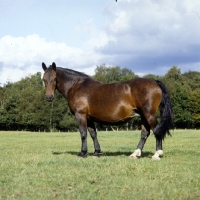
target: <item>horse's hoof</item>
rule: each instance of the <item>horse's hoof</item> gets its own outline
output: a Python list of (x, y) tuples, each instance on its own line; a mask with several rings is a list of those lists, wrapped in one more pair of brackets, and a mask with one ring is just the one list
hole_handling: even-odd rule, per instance
[(93, 156), (100, 157), (100, 155), (104, 154), (99, 150), (100, 151), (95, 151), (93, 154)]
[(80, 159), (82, 159), (87, 158), (87, 154), (86, 156), (76, 156)]
[(159, 156), (152, 156), (152, 160), (159, 161), (157, 160), (161, 160)]
[(86, 153), (84, 152), (80, 152), (80, 154), (79, 152), (77, 156), (80, 158), (86, 158), (87, 156), (87, 151)]
[(153, 160), (160, 160), (160, 157), (158, 155), (154, 155), (150, 158)]
[(162, 158), (163, 154), (163, 151), (161, 150), (157, 150), (153, 156), (152, 155), (152, 160), (160, 160), (160, 155)]
[(137, 149), (133, 152), (135, 153), (133, 153), (128, 157), (135, 159), (136, 159), (140, 158), (141, 154), (141, 150), (139, 149)]
[(130, 155), (129, 158), (132, 159), (139, 159), (141, 157), (133, 156)]

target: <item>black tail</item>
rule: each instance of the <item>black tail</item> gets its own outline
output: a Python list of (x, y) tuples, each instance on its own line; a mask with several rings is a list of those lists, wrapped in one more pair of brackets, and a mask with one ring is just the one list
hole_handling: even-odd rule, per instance
[(159, 105), (160, 110), (160, 114), (161, 120), (159, 124), (158, 124), (154, 130), (154, 135), (157, 137), (155, 138), (163, 139), (167, 135), (165, 134), (171, 135), (169, 130), (174, 128), (173, 119), (173, 110), (170, 97), (167, 89), (165, 85), (160, 81), (156, 80), (157, 84), (158, 84), (162, 91), (162, 98), (160, 106)]

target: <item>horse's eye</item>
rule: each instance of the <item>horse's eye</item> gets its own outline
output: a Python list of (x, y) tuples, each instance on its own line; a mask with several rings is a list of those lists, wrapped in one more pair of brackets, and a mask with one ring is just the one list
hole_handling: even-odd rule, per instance
[(56, 78), (53, 80), (56, 81)]

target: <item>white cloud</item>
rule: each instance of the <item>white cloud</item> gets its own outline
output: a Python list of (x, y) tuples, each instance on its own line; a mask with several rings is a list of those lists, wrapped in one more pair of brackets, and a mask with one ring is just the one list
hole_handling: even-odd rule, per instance
[(52, 62), (56, 62), (58, 66), (69, 68), (77, 70), (82, 71), (89, 74), (93, 74), (95, 65), (101, 57), (101, 56), (91, 50), (85, 51), (79, 48), (73, 48), (68, 46), (64, 43), (48, 42), (43, 38), (41, 38), (37, 35), (30, 35), (26, 37), (16, 37), (6, 36), (0, 39), (0, 63), (1, 61), (0, 70), (0, 83), (4, 83), (8, 80), (14, 82), (19, 80), (23, 77), (40, 71), (42, 72), (41, 63), (44, 62), (49, 66)]
[(123, 67), (127, 67), (131, 68), (139, 73), (149, 73), (155, 64), (160, 66), (160, 71), (166, 72), (161, 69), (168, 69), (174, 65), (179, 65), (185, 69), (187, 69), (187, 64), (191, 66), (199, 65), (200, 57), (197, 53), (200, 49), (200, 2), (198, 1), (182, 0), (184, 1), (172, 0), (161, 1), (155, 0), (125, 0), (118, 3), (114, 8), (108, 5), (108, 7), (104, 11), (108, 18), (105, 28), (105, 32), (111, 37), (116, 39), (113, 41), (109, 41), (107, 45), (101, 48), (101, 53), (109, 55), (111, 60)]

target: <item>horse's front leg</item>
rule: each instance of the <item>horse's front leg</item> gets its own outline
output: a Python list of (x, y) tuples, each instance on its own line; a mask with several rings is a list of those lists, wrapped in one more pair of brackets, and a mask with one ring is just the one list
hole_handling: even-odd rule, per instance
[(156, 151), (154, 155), (152, 156), (152, 160), (160, 160), (160, 157), (163, 156), (162, 143), (162, 139), (160, 138), (156, 138)]
[(82, 144), (81, 148), (81, 152), (79, 153), (78, 154), (79, 157), (86, 157), (87, 155), (87, 150), (88, 152), (87, 145), (87, 121), (85, 115), (82, 115), (77, 113), (76, 115), (75, 113), (75, 116), (79, 126), (79, 128), (81, 139)]
[(94, 144), (94, 148), (95, 150), (93, 156), (95, 156), (99, 157), (101, 153), (101, 151), (99, 143), (97, 138), (97, 134), (95, 126), (93, 121), (89, 120), (87, 122), (87, 126), (89, 131)]

